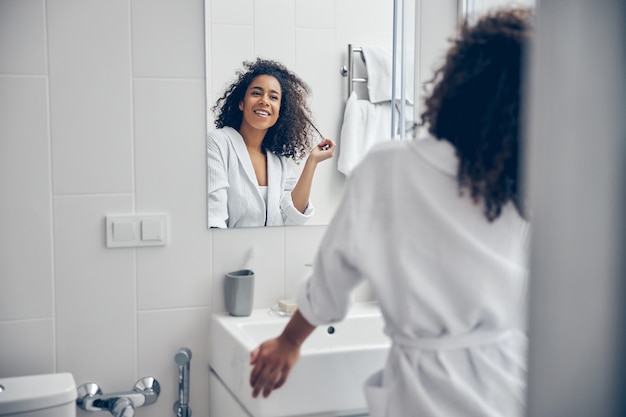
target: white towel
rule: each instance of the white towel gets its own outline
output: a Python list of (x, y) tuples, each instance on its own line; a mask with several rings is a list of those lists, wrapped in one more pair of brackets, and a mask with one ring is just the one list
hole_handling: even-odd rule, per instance
[(380, 142), (387, 141), (391, 139), (391, 102), (374, 104), (367, 100), (358, 100), (357, 93), (353, 91), (346, 104), (339, 143), (338, 170), (347, 176), (362, 159), (372, 146)]
[[(368, 87), (369, 101), (372, 103), (381, 103), (391, 101), (392, 97), (392, 52), (390, 48), (375, 46), (363, 46), (363, 57), (365, 61), (368, 76), (367, 89)], [(413, 104), (414, 88), (413, 72), (412, 68), (407, 68), (405, 74), (409, 75), (405, 77), (405, 98), (407, 103)], [(396, 100), (400, 100), (401, 96), (401, 77), (400, 64), (396, 69)]]

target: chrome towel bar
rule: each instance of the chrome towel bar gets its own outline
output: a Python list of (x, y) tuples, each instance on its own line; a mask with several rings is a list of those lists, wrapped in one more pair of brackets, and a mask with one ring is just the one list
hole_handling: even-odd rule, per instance
[(348, 66), (343, 66), (340, 71), (341, 75), (345, 77), (346, 75), (348, 78), (348, 99), (352, 93), (354, 89), (354, 83), (367, 83), (367, 78), (354, 78), (354, 54), (359, 53), (363, 59), (363, 47), (355, 47), (351, 44), (348, 44)]

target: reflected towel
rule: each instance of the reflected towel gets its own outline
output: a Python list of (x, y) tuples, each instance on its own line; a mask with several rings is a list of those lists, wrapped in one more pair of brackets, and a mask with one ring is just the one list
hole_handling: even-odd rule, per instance
[(391, 102), (374, 104), (367, 100), (358, 100), (357, 93), (353, 91), (346, 104), (343, 123), (340, 136), (339, 145), (338, 170), (347, 176), (362, 159), (372, 146), (378, 143), (389, 140), (391, 136)]
[[(381, 103), (391, 101), (392, 97), (392, 52), (390, 48), (375, 46), (366, 46), (362, 48), (368, 76), (367, 89), (368, 87), (369, 101), (372, 103)], [(407, 103), (413, 104), (414, 89), (413, 86), (413, 69), (407, 67), (405, 81), (406, 86), (405, 91), (405, 98)], [(397, 75), (396, 80), (396, 101), (401, 98), (400, 77), (401, 72), (399, 66), (396, 70)]]

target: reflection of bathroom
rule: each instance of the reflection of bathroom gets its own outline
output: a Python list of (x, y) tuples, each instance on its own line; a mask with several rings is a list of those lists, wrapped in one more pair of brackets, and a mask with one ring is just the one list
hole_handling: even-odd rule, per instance
[[(391, 33), (392, 1), (369, 0), (373, 4), (386, 3), (384, 14), (360, 0), (240, 0), (174, 1), (132, 0), (89, 2), (73, 0), (23, 1), (0, 0), (0, 188), (3, 201), (0, 214), (0, 378), (53, 373), (71, 373), (76, 385), (95, 380), (105, 392), (127, 391), (141, 377), (152, 374), (162, 386), (158, 402), (136, 410), (138, 416), (169, 416), (178, 397), (179, 370), (173, 357), (182, 345), (191, 349), (190, 396), (194, 416), (222, 417), (229, 414), (211, 408), (209, 394), (209, 319), (213, 311), (225, 311), (221, 288), (224, 273), (249, 265), (256, 273), (254, 308), (270, 308), (280, 299), (293, 298), (312, 258), (343, 188), (344, 177), (333, 170), (321, 171), (315, 181), (327, 187), (312, 196), (320, 210), (319, 221), (304, 227), (206, 231), (204, 139), (207, 125), (205, 86), (214, 98), (220, 93), (216, 81), (225, 81), (242, 58), (257, 54), (278, 59), (297, 72), (313, 86), (312, 110), (330, 136), (339, 134), (346, 95), (345, 79), (339, 74), (348, 44), (375, 44)], [(163, 246), (106, 248), (105, 215), (167, 213), (168, 240)], [(421, 80), (426, 80), (432, 62), (454, 30), (459, 0), (422, 1)], [(217, 78), (205, 81), (205, 7), (209, 7), (207, 61)], [(291, 49), (272, 49), (273, 39), (294, 33)], [(370, 289), (363, 287), (356, 294), (357, 301), (371, 301)], [(77, 409), (77, 416), (97, 415)], [(343, 19), (358, 10), (358, 19)], [(329, 60), (328, 71), (319, 64)], [(329, 57), (328, 50), (342, 51)], [(285, 30), (275, 30), (279, 21)]]

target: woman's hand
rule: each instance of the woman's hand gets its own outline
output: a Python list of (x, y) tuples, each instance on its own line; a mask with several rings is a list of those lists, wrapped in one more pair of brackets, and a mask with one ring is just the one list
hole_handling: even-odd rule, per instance
[(309, 158), (312, 158), (315, 162), (319, 162), (323, 161), (332, 157), (336, 148), (335, 142), (331, 139), (327, 138), (318, 143), (313, 149), (310, 154)]
[(300, 352), (300, 346), (294, 343), (282, 334), (277, 338), (268, 340), (251, 352), (251, 359), (250, 363), (253, 367), (250, 377), (250, 383), (253, 389), (252, 395), (255, 399), (261, 391), (263, 392), (263, 397), (268, 397), (274, 389), (280, 388), (286, 381), (291, 369), (298, 359)]
[(253, 388), (252, 396), (256, 398), (262, 389), (264, 397), (268, 397), (273, 390), (282, 386), (285, 382), (291, 369), (296, 362), (300, 354), (300, 347), (316, 327), (309, 323), (297, 309), (287, 324), (281, 335), (277, 338), (268, 340), (251, 352), (251, 363), (253, 367), (250, 377), (250, 383)]

